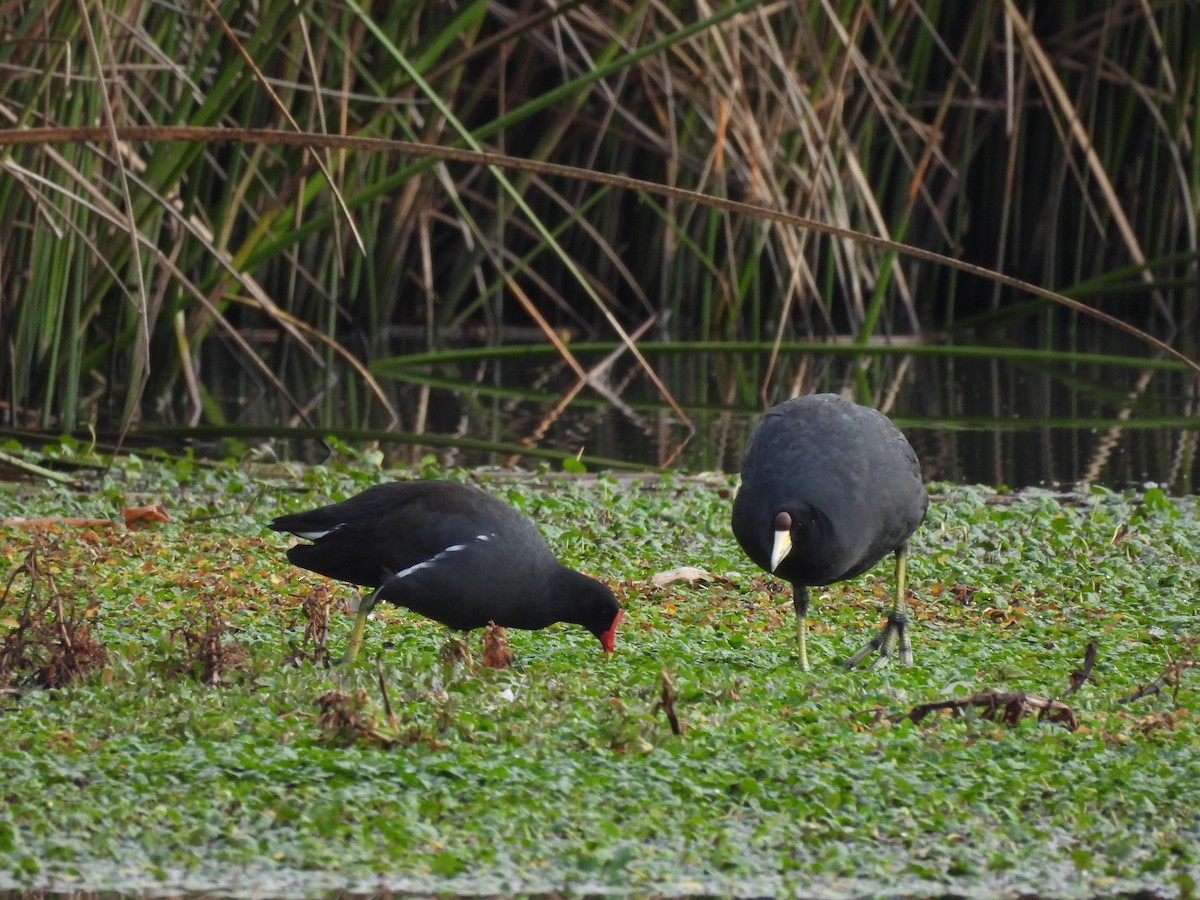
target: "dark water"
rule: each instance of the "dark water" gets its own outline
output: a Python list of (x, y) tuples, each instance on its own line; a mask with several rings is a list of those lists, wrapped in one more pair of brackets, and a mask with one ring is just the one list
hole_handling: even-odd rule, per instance
[[(372, 368), (399, 417), (395, 426), (358, 377), (335, 366), (318, 373), (323, 384), (295, 384), (296, 396), (314, 398), (308, 415), (320, 432), (344, 433), (353, 441), (376, 438), (388, 457), (415, 462), (432, 453), (445, 465), (536, 466), (539, 452), (582, 453), (592, 470), (616, 463), (631, 467), (669, 467), (686, 471), (736, 470), (747, 435), (766, 405), (801, 393), (836, 391), (885, 411), (903, 429), (918, 452), (927, 480), (1009, 486), (1073, 487), (1081, 483), (1121, 488), (1158, 484), (1176, 494), (1195, 493), (1200, 480), (1197, 380), (1186, 370), (1151, 358), (1147, 347), (1121, 335), (1103, 335), (1089, 342), (1075, 341), (1074, 356), (1025, 350), (1020, 347), (887, 347), (860, 354), (847, 347), (787, 348), (771, 367), (769, 352), (738, 347), (666, 350), (647, 345), (646, 359), (693, 428), (689, 427), (631, 353), (621, 353), (584, 387), (565, 361), (543, 348), (504, 348), (502, 357), (485, 347), (463, 348), (469, 355), (459, 360), (417, 365), (406, 363), (418, 349), (396, 347), (397, 357)], [(270, 390), (248, 391), (233, 368), (213, 359), (206, 384), (230, 411), (230, 434), (302, 424)], [(610, 354), (588, 344), (572, 349), (584, 370), (599, 366)], [(312, 439), (287, 451), (312, 458), (326, 449)], [(300, 383), (315, 370), (298, 365)], [(363, 426), (387, 433), (364, 434)]]

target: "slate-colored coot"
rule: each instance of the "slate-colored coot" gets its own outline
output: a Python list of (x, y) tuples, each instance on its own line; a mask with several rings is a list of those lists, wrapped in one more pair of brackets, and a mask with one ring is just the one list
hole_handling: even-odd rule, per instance
[(795, 397), (768, 410), (751, 435), (743, 461), (740, 487), (733, 506), (732, 527), (738, 542), (757, 565), (792, 583), (801, 666), (807, 671), (806, 622), (810, 586), (832, 584), (864, 573), (890, 552), (896, 557), (896, 595), (882, 632), (849, 659), (847, 665), (856, 666), (875, 650), (880, 652), (874, 666), (885, 665), (898, 645), (902, 663), (912, 665), (905, 588), (907, 540), (924, 518), (929, 503), (915, 452), (899, 429), (883, 414), (830, 393)]
[(329, 577), (375, 589), (361, 605), (344, 661), (350, 664), (358, 652), (367, 615), (380, 599), (401, 606), (464, 632), (493, 622), (500, 626), (538, 630), (559, 621), (582, 625), (597, 637), (608, 654), (613, 651), (616, 628), (624, 614), (612, 592), (604, 584), (560, 564), (533, 523), (508, 505), (479, 488), (449, 481), (430, 480), (377, 485), (339, 503), (274, 519), (269, 527), (313, 542), (291, 547), (286, 554), (291, 563)]

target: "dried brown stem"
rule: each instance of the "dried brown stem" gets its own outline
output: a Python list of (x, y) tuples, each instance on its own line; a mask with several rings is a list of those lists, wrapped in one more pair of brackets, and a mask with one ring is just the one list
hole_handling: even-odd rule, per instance
[(1161, 692), (1169, 686), (1173, 691), (1178, 689), (1182, 673), (1189, 668), (1195, 667), (1200, 664), (1196, 659), (1188, 658), (1173, 663), (1167, 667), (1159, 677), (1149, 684), (1141, 686), (1130, 695), (1120, 698), (1118, 702), (1123, 703), (1130, 703)]
[(398, 723), (392, 708), (382, 667), (381, 657), (377, 655), (376, 660), (377, 672), (382, 700), (388, 724), (393, 732), (398, 731)]
[(660, 672), (661, 678), (661, 698), (656, 707), (661, 708), (666, 716), (673, 734), (678, 736), (684, 732), (674, 708), (675, 691), (671, 680), (667, 671), (663, 668)]
[(1088, 643), (1086, 648), (1083, 668), (1073, 671), (1070, 676), (1070, 686), (1063, 696), (1068, 697), (1077, 692), (1090, 678), (1097, 657), (1098, 643), (1095, 639)]
[(1006, 724), (1015, 726), (1026, 716), (1036, 713), (1038, 718), (1065, 724), (1068, 730), (1075, 730), (1079, 724), (1076, 714), (1070, 706), (1057, 700), (1052, 700), (1024, 692), (1008, 692), (986, 691), (963, 698), (935, 701), (919, 704), (907, 713), (896, 714), (890, 717), (894, 721), (907, 718), (917, 724), (932, 712), (950, 710), (956, 714), (967, 708), (980, 707), (983, 718), (999, 720)]

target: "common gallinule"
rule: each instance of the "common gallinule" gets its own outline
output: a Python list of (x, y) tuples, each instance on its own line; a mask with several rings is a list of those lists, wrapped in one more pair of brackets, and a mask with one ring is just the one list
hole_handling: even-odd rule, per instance
[(343, 662), (352, 663), (360, 647), (365, 619), (379, 599), (399, 605), (458, 630), (473, 630), (494, 621), (499, 626), (538, 630), (559, 621), (580, 624), (598, 637), (606, 653), (613, 652), (616, 628), (624, 614), (612, 592), (600, 582), (560, 564), (531, 520), (480, 488), (440, 479), (376, 485), (342, 502), (274, 519), (269, 528), (313, 541), (291, 547), (286, 553), (291, 563), (326, 576), (375, 590), (361, 605)]
[(849, 658), (847, 666), (856, 666), (875, 650), (880, 652), (874, 666), (886, 665), (897, 645), (902, 663), (912, 665), (905, 588), (907, 540), (923, 519), (929, 502), (915, 452), (899, 429), (883, 414), (830, 393), (797, 397), (767, 410), (751, 435), (743, 460), (740, 488), (733, 504), (732, 527), (739, 544), (758, 566), (792, 583), (801, 666), (809, 670), (806, 646), (806, 617), (809, 600), (808, 587), (838, 582), (862, 574), (889, 553), (896, 553), (896, 594), (886, 623), (879, 635)]

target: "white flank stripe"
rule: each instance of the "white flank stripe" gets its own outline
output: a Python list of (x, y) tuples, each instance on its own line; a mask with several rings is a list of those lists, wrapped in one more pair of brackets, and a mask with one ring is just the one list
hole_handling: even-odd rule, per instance
[[(468, 548), (472, 545), (470, 543), (450, 545), (429, 559), (413, 565), (397, 572), (388, 579), (389, 582), (399, 580), (423, 569), (431, 568), (451, 554)], [(494, 535), (483, 534), (475, 537), (472, 542), (489, 542)]]

